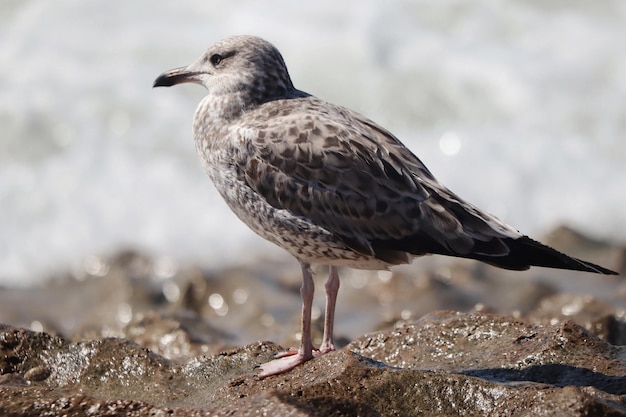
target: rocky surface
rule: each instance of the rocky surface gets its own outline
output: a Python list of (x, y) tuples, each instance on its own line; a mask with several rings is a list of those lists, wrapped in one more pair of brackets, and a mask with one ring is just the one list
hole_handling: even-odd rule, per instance
[[(285, 346), (297, 344), (299, 306), (297, 265), (279, 263), (212, 271), (177, 265), (173, 260), (126, 252), (107, 258), (93, 257), (85, 261), (85, 268), (38, 288), (0, 290), (0, 327), (0, 415), (97, 416), (215, 415), (219, 416), (276, 415), (284, 416), (539, 415), (559, 416), (626, 415), (626, 342), (626, 285), (621, 277), (604, 277), (537, 268), (525, 273), (510, 273), (471, 262), (444, 263), (435, 258), (421, 260), (416, 266), (383, 273), (344, 272), (337, 320), (341, 349), (309, 362), (286, 374), (258, 380), (255, 368), (283, 349), (277, 344), (261, 340), (273, 340)], [(554, 245), (624, 273), (624, 250), (590, 240), (564, 228), (553, 234)]]
[(359, 338), (343, 349), (309, 362), (287, 374), (259, 380), (254, 369), (282, 348), (266, 341), (213, 355), (173, 361), (126, 339), (109, 338), (72, 343), (47, 334), (5, 326), (0, 329), (0, 413), (4, 415), (124, 415), (258, 415), (260, 410), (270, 415), (477, 415), (626, 415), (626, 348), (610, 345), (570, 321), (544, 327), (497, 314), (439, 312), (426, 316), (413, 324)]

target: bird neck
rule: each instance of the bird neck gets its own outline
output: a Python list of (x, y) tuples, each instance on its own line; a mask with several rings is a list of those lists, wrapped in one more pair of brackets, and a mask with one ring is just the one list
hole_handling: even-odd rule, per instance
[(268, 102), (285, 99), (306, 97), (310, 94), (295, 89), (292, 85), (281, 86), (275, 85), (271, 88), (264, 89), (258, 88), (247, 90), (241, 90), (216, 93), (211, 93), (204, 98), (198, 107), (195, 117), (200, 117), (207, 122), (224, 125), (228, 125), (246, 113)]
[(202, 100), (197, 109), (196, 114), (196, 119), (200, 117), (207, 123), (218, 124), (229, 124), (250, 109), (256, 107), (255, 103), (251, 102), (244, 92), (229, 92), (228, 93), (214, 94), (216, 93), (209, 94)]

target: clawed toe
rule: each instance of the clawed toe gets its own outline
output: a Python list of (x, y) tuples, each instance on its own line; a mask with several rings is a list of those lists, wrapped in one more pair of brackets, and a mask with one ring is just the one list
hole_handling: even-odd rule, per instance
[(277, 353), (274, 357), (276, 359), (291, 356), (298, 354), (299, 350), (297, 348), (293, 348), (293, 347), (285, 351)]

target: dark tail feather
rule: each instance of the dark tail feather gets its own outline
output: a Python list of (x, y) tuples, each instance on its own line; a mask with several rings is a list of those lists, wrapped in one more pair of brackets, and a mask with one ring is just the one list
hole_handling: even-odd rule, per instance
[(510, 253), (502, 257), (474, 254), (473, 258), (498, 267), (515, 270), (523, 270), (527, 269), (531, 266), (538, 266), (561, 269), (573, 270), (612, 275), (617, 275), (618, 273), (595, 264), (575, 258), (569, 256), (526, 236), (516, 239), (503, 239), (503, 242), (509, 247)]

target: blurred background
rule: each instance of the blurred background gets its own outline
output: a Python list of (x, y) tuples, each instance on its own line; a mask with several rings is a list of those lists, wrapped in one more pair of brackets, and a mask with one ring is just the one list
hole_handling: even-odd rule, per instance
[(626, 3), (618, 0), (598, 2), (549, 0), (535, 1), (344, 1), (319, 0), (311, 3), (276, 0), (267, 2), (186, 0), (174, 2), (143, 1), (3, 0), (0, 7), (0, 286), (25, 286), (45, 279), (58, 271), (87, 266), (98, 272), (97, 256), (129, 247), (211, 268), (264, 259), (281, 259), (287, 255), (254, 235), (231, 214), (203, 172), (192, 141), (191, 124), (195, 108), (205, 92), (195, 85), (153, 90), (150, 85), (162, 71), (193, 62), (212, 42), (233, 34), (257, 34), (281, 49), (297, 88), (361, 112), (392, 131), (422, 159), (438, 179), (462, 197), (502, 218), (523, 232), (538, 237), (564, 223), (600, 240), (624, 243), (626, 227), (626, 101), (626, 55), (623, 51), (626, 34)]

